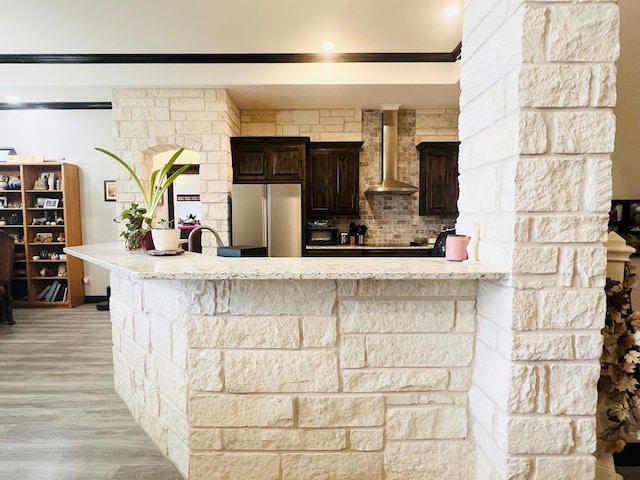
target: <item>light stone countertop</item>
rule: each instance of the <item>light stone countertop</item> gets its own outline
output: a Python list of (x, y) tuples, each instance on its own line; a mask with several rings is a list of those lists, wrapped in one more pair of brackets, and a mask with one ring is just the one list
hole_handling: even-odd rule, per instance
[(149, 279), (209, 279), (213, 280), (236, 279), (386, 279), (394, 280), (403, 279), (502, 279), (507, 275), (503, 272), (480, 264), (472, 265), (448, 261), (443, 258), (423, 257), (396, 257), (392, 258), (378, 257), (291, 257), (287, 258), (277, 257), (221, 257), (188, 252), (177, 256), (153, 256), (141, 251), (126, 251), (122, 242), (67, 247), (63, 250), (67, 253), (125, 276)]

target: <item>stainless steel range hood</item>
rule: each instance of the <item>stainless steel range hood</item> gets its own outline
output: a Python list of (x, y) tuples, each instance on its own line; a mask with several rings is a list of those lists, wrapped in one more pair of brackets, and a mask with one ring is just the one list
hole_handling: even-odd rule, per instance
[(382, 105), (382, 121), (383, 125), (382, 140), (382, 165), (383, 173), (382, 182), (370, 186), (365, 193), (370, 194), (411, 194), (417, 192), (419, 188), (397, 180), (398, 142), (398, 113), (399, 105)]

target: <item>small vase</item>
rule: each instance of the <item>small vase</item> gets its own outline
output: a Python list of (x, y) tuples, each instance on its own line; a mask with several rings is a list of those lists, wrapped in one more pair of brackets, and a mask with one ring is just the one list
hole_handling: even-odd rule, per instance
[(141, 241), (141, 247), (143, 251), (155, 250), (156, 249), (152, 235), (152, 231), (150, 230), (146, 232)]

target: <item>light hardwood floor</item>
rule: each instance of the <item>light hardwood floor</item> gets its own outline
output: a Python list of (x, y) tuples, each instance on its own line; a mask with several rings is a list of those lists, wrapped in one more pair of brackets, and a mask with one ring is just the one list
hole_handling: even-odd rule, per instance
[(143, 430), (137, 425), (125, 405), (114, 391), (111, 352), (111, 330), (108, 313), (96, 311), (95, 305), (88, 304), (72, 309), (14, 309), (15, 326), (0, 323), (0, 480), (182, 480), (175, 467), (159, 451)]

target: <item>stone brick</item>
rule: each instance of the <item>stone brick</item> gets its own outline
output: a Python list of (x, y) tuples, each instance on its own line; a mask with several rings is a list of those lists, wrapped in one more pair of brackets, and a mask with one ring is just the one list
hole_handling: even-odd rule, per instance
[(334, 282), (319, 280), (241, 280), (231, 282), (230, 312), (235, 315), (251, 315), (259, 312), (264, 315), (331, 315), (336, 299), (336, 287)]
[(191, 347), (240, 348), (285, 348), (294, 349), (299, 347), (299, 316), (244, 316), (240, 317), (224, 316), (218, 316), (212, 317), (202, 316), (193, 319), (189, 325), (189, 343)]
[(541, 292), (541, 327), (548, 329), (584, 329), (601, 328), (605, 314), (605, 295), (603, 290), (588, 289), (578, 290), (565, 290)]
[(475, 478), (475, 448), (471, 442), (459, 441), (430, 441), (426, 442), (414, 441), (412, 442), (389, 442), (385, 448), (384, 457), (386, 480), (406, 480), (447, 479), (466, 480)]
[(450, 378), (448, 388), (449, 391), (468, 391), (471, 386), (472, 380), (472, 372), (470, 368), (454, 368), (450, 370)]
[(167, 456), (176, 467), (181, 474), (186, 477), (188, 474), (190, 451), (186, 444), (170, 431), (169, 431), (168, 435)]
[(508, 420), (509, 442), (509, 454), (544, 455), (568, 454), (574, 446), (573, 432), (570, 418), (565, 417), (513, 417)]
[(615, 132), (615, 117), (612, 110), (599, 109), (594, 111), (575, 111), (559, 112), (555, 114), (553, 124), (553, 133), (555, 140), (551, 148), (554, 153), (574, 154), (585, 153), (612, 153), (614, 148)]
[(340, 352), (340, 368), (361, 368), (365, 366), (365, 336), (351, 335), (342, 336)]
[(168, 358), (171, 358), (171, 346), (172, 342), (171, 333), (171, 320), (168, 318), (155, 312), (152, 312), (150, 322), (150, 337), (151, 347), (153, 350), (162, 354)]
[(523, 112), (519, 114), (519, 145), (520, 153), (525, 154), (541, 154), (546, 153), (548, 144), (545, 118), (540, 112)]
[(280, 427), (293, 426), (293, 406), (291, 398), (282, 396), (262, 396), (246, 395), (242, 396), (228, 395), (215, 395), (203, 396), (195, 395), (190, 398), (189, 409), (189, 423), (194, 427)]
[(591, 68), (587, 65), (568, 65), (536, 64), (534, 65), (523, 65), (520, 74), (519, 88), (520, 96), (520, 106), (525, 108), (536, 107), (586, 107), (589, 103)]
[(204, 110), (205, 103), (204, 98), (181, 98), (177, 97), (170, 99), (170, 106), (171, 110), (178, 111), (199, 111)]
[(335, 351), (315, 350), (306, 351), (228, 351), (225, 355), (225, 382), (228, 392), (244, 393), (265, 392), (329, 392), (338, 390), (337, 355)]
[(535, 330), (537, 326), (538, 307), (537, 304), (537, 296), (534, 292), (519, 290), (514, 290), (512, 296), (512, 329), (519, 331), (528, 331)]
[(598, 216), (594, 215), (582, 215), (580, 216), (544, 217), (539, 217), (534, 220), (534, 228), (536, 240), (541, 243), (585, 243), (604, 242), (606, 239), (607, 225), (607, 215), (602, 215)]
[(588, 211), (598, 211), (604, 213), (609, 211), (612, 194), (612, 184), (611, 180), (612, 162), (610, 157), (603, 158), (599, 157), (587, 157), (586, 165), (587, 165), (586, 171), (587, 173), (584, 184), (584, 208)]
[(516, 273), (528, 273), (532, 274), (551, 273), (556, 273), (558, 266), (558, 249), (555, 247), (536, 247), (528, 246), (516, 247), (513, 252), (513, 271)]
[(313, 428), (358, 427), (372, 427), (384, 425), (384, 418), (385, 405), (383, 396), (360, 396), (356, 397), (338, 396), (318, 396), (310, 397), (300, 396), (299, 401), (299, 426)]
[(152, 384), (158, 388), (162, 395), (174, 404), (178, 408), (186, 409), (187, 397), (188, 393), (187, 386), (187, 371), (162, 355), (153, 353), (147, 357), (145, 372), (146, 377)]
[(141, 371), (144, 371), (146, 363), (146, 359), (145, 350), (138, 345), (126, 336), (122, 335), (120, 337), (120, 352), (127, 360), (130, 366)]
[(384, 445), (384, 429), (351, 429), (349, 436), (351, 449), (357, 451), (378, 451), (383, 449)]
[(574, 421), (575, 431), (576, 452), (591, 454), (596, 450), (596, 419), (594, 417), (590, 418), (578, 419)]
[(606, 61), (615, 62), (618, 58), (620, 50), (619, 39), (619, 14), (617, 6), (613, 4), (607, 4), (575, 5), (569, 5), (555, 8), (550, 18), (548, 30), (548, 57), (551, 62), (583, 62)]
[(162, 422), (169, 427), (170, 431), (184, 444), (188, 443), (189, 439), (189, 432), (190, 430), (186, 410), (182, 411), (175, 407), (170, 403), (161, 398), (160, 407), (160, 412), (159, 417)]
[(319, 111), (317, 110), (280, 110), (276, 112), (276, 123), (281, 125), (288, 124), (320, 124)]
[(370, 367), (410, 367), (469, 366), (473, 353), (473, 335), (463, 334), (451, 335), (439, 334), (399, 334), (394, 336), (374, 335), (368, 336), (366, 345), (367, 357), (367, 362)]
[(600, 373), (600, 367), (599, 363), (594, 362), (590, 364), (582, 363), (578, 365), (565, 364), (549, 366), (549, 410), (552, 415), (594, 415), (596, 411), (597, 397), (597, 384)]
[[(346, 453), (332, 454), (328, 453), (316, 454), (303, 454), (294, 453), (282, 455), (282, 480), (352, 480), (356, 479), (383, 480), (383, 464), (382, 455), (378, 453)], [(250, 478), (248, 477), (233, 477), (237, 478)]]
[(199, 453), (191, 455), (189, 480), (226, 480), (231, 479), (254, 480), (279, 480), (280, 459), (277, 454), (264, 454), (252, 452), (254, 453), (213, 453), (209, 454)]
[(222, 356), (220, 351), (208, 349), (191, 349), (189, 357), (189, 389), (192, 391), (221, 391), (223, 387), (222, 374)]
[(517, 334), (513, 336), (513, 351), (512, 356), (514, 360), (558, 360), (573, 359), (573, 349), (572, 336), (569, 334)]
[(407, 393), (400, 393), (396, 394), (389, 394), (385, 395), (385, 403), (388, 405), (417, 405), (419, 402), (419, 398), (417, 394)]
[(509, 392), (509, 411), (516, 413), (532, 413), (536, 412), (536, 402), (538, 395), (539, 375), (539, 371), (537, 367), (530, 365), (514, 365), (512, 368), (512, 386)]
[(190, 448), (193, 450), (222, 450), (222, 431), (218, 429), (208, 428), (191, 428), (189, 437), (190, 443)]
[(475, 305), (475, 301), (456, 301), (455, 326), (455, 330), (458, 332), (467, 332), (471, 333), (475, 331), (475, 322), (476, 316)]
[(137, 404), (137, 410), (136, 421), (145, 431), (163, 455), (166, 455), (168, 450), (168, 429), (153, 412), (152, 412), (142, 403)]
[(577, 260), (577, 272), (582, 282), (582, 286), (587, 287), (598, 287), (603, 288), (606, 273), (606, 249), (603, 247), (594, 247), (590, 248), (576, 248)]
[(344, 392), (389, 392), (412, 391), (446, 390), (449, 378), (448, 371), (444, 369), (423, 369), (419, 370), (405, 369), (392, 370), (388, 369), (372, 370), (369, 369), (365, 370), (342, 370)]
[(564, 160), (549, 158), (535, 158), (519, 162), (517, 167), (516, 186), (518, 193), (515, 199), (515, 209), (521, 211), (547, 211), (551, 212), (562, 211), (578, 211), (583, 207), (579, 197), (576, 193), (574, 186), (582, 183), (584, 176), (584, 162), (580, 160)]
[(422, 301), (383, 300), (353, 301), (340, 301), (339, 315), (340, 319), (340, 328), (342, 333), (384, 333), (407, 332), (447, 332), (453, 328), (455, 309), (455, 302), (448, 300), (440, 301), (436, 300)]
[(320, 347), (331, 347), (336, 345), (336, 318), (332, 316), (330, 317), (316, 317), (304, 317), (302, 320), (302, 344), (305, 348)]
[[(576, 334), (574, 339), (575, 353), (576, 359), (585, 360), (598, 360), (602, 352), (603, 337), (599, 329), (590, 333)], [(602, 321), (604, 325), (604, 317)]]
[(537, 63), (545, 61), (545, 31), (547, 23), (548, 8), (535, 8), (530, 5), (525, 5), (524, 16), (522, 23), (523, 27), (522, 50), (522, 62)]
[(561, 458), (540, 457), (535, 459), (535, 471), (534, 480), (566, 480), (587, 479), (594, 478), (596, 461), (595, 457), (587, 455), (565, 458)]
[(463, 280), (413, 280), (409, 281), (395, 280), (359, 280), (357, 294), (361, 297), (378, 297), (382, 295), (393, 297), (428, 297), (451, 296), (470, 297), (474, 297), (476, 292), (476, 283), (471, 281)]
[(338, 296), (342, 298), (346, 297), (350, 297), (356, 295), (359, 287), (359, 281), (353, 280), (339, 280), (336, 282), (337, 286)]
[(346, 430), (294, 429), (285, 429), (245, 428), (243, 429), (229, 429), (224, 432), (224, 446), (225, 450), (280, 451), (291, 450), (306, 450), (310, 451), (319, 450), (331, 451), (346, 449)]
[(386, 431), (387, 440), (403, 440), (448, 439), (462, 439), (467, 437), (467, 412), (465, 407), (454, 405), (429, 405), (425, 406), (401, 408), (391, 408), (387, 410)]

